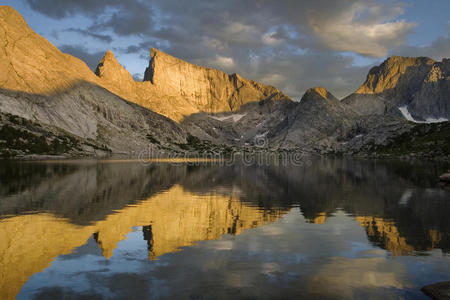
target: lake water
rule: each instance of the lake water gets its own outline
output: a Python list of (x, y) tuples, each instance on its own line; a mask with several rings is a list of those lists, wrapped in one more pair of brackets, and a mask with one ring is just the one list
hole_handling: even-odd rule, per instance
[(116, 299), (278, 299), (428, 299), (419, 290), (424, 285), (450, 279), (450, 191), (439, 184), (437, 177), (450, 167), (444, 163), (345, 160), (341, 159), (311, 159), (298, 166), (233, 166), (159, 163), (147, 164), (129, 161), (0, 162), (0, 299), (59, 299), (63, 298)]

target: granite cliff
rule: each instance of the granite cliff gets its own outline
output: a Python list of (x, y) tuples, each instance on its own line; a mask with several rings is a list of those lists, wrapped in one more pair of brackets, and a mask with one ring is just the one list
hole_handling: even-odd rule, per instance
[(109, 50), (98, 65), (96, 73), (102, 81), (103, 85), (117, 94), (138, 104), (177, 121), (181, 121), (186, 117), (199, 112), (211, 113), (232, 112), (240, 109), (242, 105), (263, 100), (280, 100), (289, 98), (276, 88), (243, 78), (237, 74), (227, 74), (216, 69), (201, 67), (184, 61), (156, 49), (152, 48), (150, 52), (151, 57), (149, 65), (146, 69), (143, 83), (134, 81), (129, 73), (118, 62)]
[(365, 81), (356, 92), (343, 99), (344, 103), (358, 112), (362, 115), (377, 114), (383, 114), (402, 115), (409, 120), (422, 121), (443, 121), (450, 118), (450, 59), (445, 59), (441, 62), (437, 62), (427, 57), (419, 57), (415, 58), (409, 57), (392, 56), (385, 61), (379, 66), (373, 67), (369, 72)]

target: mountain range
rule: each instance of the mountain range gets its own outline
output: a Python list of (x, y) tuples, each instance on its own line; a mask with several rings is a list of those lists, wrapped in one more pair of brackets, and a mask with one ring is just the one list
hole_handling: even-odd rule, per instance
[[(18, 12), (7, 6), (0, 6), (0, 37), (3, 42), (0, 46), (0, 121), (0, 151), (3, 156), (45, 154), (71, 156), (137, 155), (140, 151), (149, 149), (156, 152), (198, 150), (198, 144), (213, 146), (218, 145), (229, 148), (258, 147), (272, 151), (283, 150), (317, 153), (337, 153), (367, 155), (371, 154), (402, 155), (409, 151), (398, 146), (413, 143), (417, 146), (414, 155), (442, 156), (449, 157), (450, 117), (450, 58), (437, 62), (429, 58), (390, 57), (379, 66), (371, 69), (366, 80), (357, 91), (340, 101), (322, 86), (307, 90), (300, 101), (295, 101), (276, 88), (243, 78), (238, 74), (227, 74), (218, 70), (191, 64), (154, 48), (150, 50), (150, 62), (146, 69), (143, 81), (135, 81), (130, 74), (117, 60), (111, 51), (107, 51), (93, 73), (84, 62), (60, 51), (44, 38), (33, 31)], [(429, 143), (435, 143), (431, 154)]]

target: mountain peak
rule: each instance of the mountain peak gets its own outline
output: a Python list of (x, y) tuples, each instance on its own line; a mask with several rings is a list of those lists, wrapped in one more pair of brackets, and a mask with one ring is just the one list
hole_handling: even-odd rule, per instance
[(0, 8), (0, 18), (5, 19), (8, 24), (13, 25), (22, 26), (24, 25), (28, 27), (25, 20), (24, 19), (20, 13), (12, 7), (10, 6), (5, 5), (1, 5)]
[(448, 103), (449, 87), (450, 77), (447, 75), (450, 68), (445, 58), (442, 62), (437, 62), (430, 58), (426, 57), (411, 57), (393, 56), (388, 58), (381, 64), (372, 68), (369, 72), (365, 81), (356, 92), (342, 100), (343, 102), (353, 107), (354, 111), (359, 111), (361, 115), (372, 114), (390, 114), (399, 115), (398, 107), (405, 107), (414, 116), (420, 119), (434, 119), (449, 118), (450, 114)]
[(155, 78), (158, 75), (164, 74), (167, 70), (167, 68), (173, 69), (174, 67), (179, 70), (183, 69), (188, 66), (192, 66), (200, 68), (200, 67), (178, 58), (156, 48), (150, 48), (150, 59), (149, 64), (144, 73), (144, 81), (149, 81), (154, 84), (156, 80), (156, 82), (165, 83)]
[(97, 76), (102, 77), (102, 71), (104, 71), (104, 68), (101, 67), (104, 67), (106, 65), (114, 66), (115, 67), (119, 67), (119, 66), (123, 68), (118, 61), (111, 50), (107, 50), (101, 60), (97, 66), (97, 67), (95, 72)]
[(108, 50), (103, 57), (97, 67), (95, 73), (98, 77), (102, 79), (105, 85), (107, 85), (119, 95), (121, 95), (126, 98), (126, 95), (134, 94), (134, 81), (131, 75), (119, 62), (116, 58), (111, 50)]
[(328, 91), (323, 87), (319, 86), (308, 89), (302, 97), (302, 101), (305, 99), (324, 100), (327, 100), (338, 101), (337, 98)]
[(97, 66), (95, 73), (98, 77), (103, 78), (118, 84), (122, 84), (126, 82), (133, 81), (131, 74), (122, 66), (116, 58), (111, 50), (107, 50), (100, 62)]
[(112, 51), (111, 50), (107, 50), (103, 58), (105, 60), (116, 60), (116, 59)]
[(356, 92), (358, 94), (378, 94), (395, 89), (400, 84), (402, 84), (401, 78), (416, 81), (420, 79), (421, 75), (427, 72), (435, 62), (435, 61), (427, 57), (413, 57), (391, 56), (384, 61), (381, 65), (373, 67), (369, 72), (365, 81)]
[(322, 96), (322, 97), (326, 99), (328, 96), (329, 92), (323, 87), (322, 87), (318, 86), (320, 87), (315, 87), (311, 89), (312, 91), (317, 93)]

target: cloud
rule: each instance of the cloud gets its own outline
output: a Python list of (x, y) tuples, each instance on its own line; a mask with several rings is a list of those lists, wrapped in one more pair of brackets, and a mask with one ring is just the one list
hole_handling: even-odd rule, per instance
[[(409, 283), (405, 281), (406, 268), (397, 262), (390, 261), (385, 258), (376, 257), (370, 258), (358, 258), (352, 259), (337, 257), (329, 259), (322, 267), (318, 266), (317, 273), (309, 279), (307, 288), (309, 292), (317, 298), (326, 298), (338, 295), (343, 298), (350, 299), (364, 291), (378, 294), (380, 296), (387, 293), (385, 289), (403, 289), (406, 287), (411, 287)], [(339, 274), (339, 276), (334, 276), (329, 274)], [(322, 288), (326, 285), (326, 289)]]
[(113, 12), (110, 16), (105, 19), (97, 19), (94, 24), (88, 28), (92, 31), (110, 30), (119, 36), (136, 35), (145, 34), (150, 31), (153, 25), (152, 17), (153, 15), (152, 10), (146, 5), (138, 1), (127, 1), (132, 3), (130, 3), (119, 5), (117, 10)]
[[(383, 22), (387, 18), (383, 15), (378, 15), (381, 9), (379, 6), (371, 7), (363, 7), (360, 3), (356, 3), (347, 11), (342, 13), (342, 15), (330, 19), (321, 17), (315, 17), (313, 13), (309, 18), (309, 25), (322, 43), (331, 50), (354, 52), (363, 55), (378, 57), (384, 57), (390, 49), (403, 44), (408, 34), (415, 24), (407, 22), (403, 20), (390, 22)], [(358, 16), (365, 13), (370, 15), (366, 17), (372, 19), (372, 21), (362, 20), (358, 20)], [(396, 8), (399, 13), (403, 11)]]
[[(363, 82), (370, 66), (354, 66), (354, 59), (350, 56), (345, 56), (337, 53), (308, 51), (299, 55), (281, 50), (274, 53), (274, 56), (264, 56), (254, 57), (250, 67), (242, 68), (242, 75), (274, 86), (280, 89), (292, 97), (300, 99), (305, 90), (314, 86), (324, 86), (340, 99), (353, 91)], [(243, 63), (235, 63), (239, 66)]]
[(281, 74), (277, 73), (270, 73), (261, 78), (261, 82), (269, 85), (276, 86), (281, 86), (285, 81), (286, 83), (287, 78)]
[(132, 76), (132, 78), (136, 81), (143, 81), (144, 77), (143, 74), (139, 73), (134, 73)]
[(214, 66), (218, 67), (219, 69), (226, 70), (230, 70), (234, 68), (235, 66), (233, 58), (230, 57), (218, 56), (213, 59), (208, 61), (208, 64)]
[(142, 34), (149, 31), (152, 26), (152, 19), (153, 13), (151, 7), (144, 2), (137, 0), (106, 0), (102, 1), (80, 0), (63, 0), (59, 1), (47, 0), (26, 0), (32, 9), (52, 18), (60, 19), (80, 14), (93, 18), (94, 23), (88, 28), (91, 33), (96, 31), (109, 30), (120, 36), (138, 34)]
[(81, 45), (62, 45), (58, 47), (62, 52), (67, 53), (78, 58), (82, 60), (88, 65), (91, 70), (95, 71), (95, 70), (97, 66), (104, 54), (104, 52), (96, 52), (92, 53), (84, 47)]
[(111, 43), (112, 41), (112, 37), (109, 35), (108, 35), (93, 33), (85, 29), (74, 28), (70, 28), (65, 30), (65, 31), (70, 32), (79, 33), (77, 34), (89, 36), (93, 38), (107, 43)]
[[(147, 60), (150, 47), (155, 47), (182, 59), (202, 65), (216, 68), (232, 73), (236, 72), (248, 78), (275, 85), (291, 96), (299, 98), (307, 88), (317, 85), (325, 86), (340, 98), (356, 89), (364, 79), (369, 67), (354, 66), (354, 56), (382, 57), (403, 45), (415, 24), (399, 19), (404, 10), (403, 3), (396, 1), (358, 0), (283, 0), (211, 1), (199, 0), (184, 1), (172, 0), (155, 0), (150, 2), (138, 0), (107, 0), (103, 1), (71, 0), (54, 1), (46, 0), (26, 0), (33, 9), (53, 18), (59, 19), (80, 14), (91, 19), (91, 23), (78, 31), (100, 40), (111, 36), (116, 41), (131, 35), (139, 40), (135, 44), (116, 47), (121, 53), (136, 54), (136, 60)], [(144, 70), (130, 70), (136, 74)]]
[(60, 19), (77, 14), (85, 14), (90, 16), (94, 16), (104, 11), (105, 7), (110, 6), (115, 6), (120, 4), (120, 0), (93, 1), (89, 0), (64, 0), (60, 1), (46, 0), (27, 0), (27, 2), (33, 10), (35, 10), (43, 14), (53, 18)]
[(433, 41), (430, 45), (424, 46), (415, 46), (403, 45), (399, 47), (395, 48), (391, 51), (390, 50), (390, 55), (399, 55), (416, 57), (417, 56), (423, 56), (430, 57), (436, 60), (441, 60), (444, 58), (450, 58), (450, 35), (446, 37), (440, 37)]

